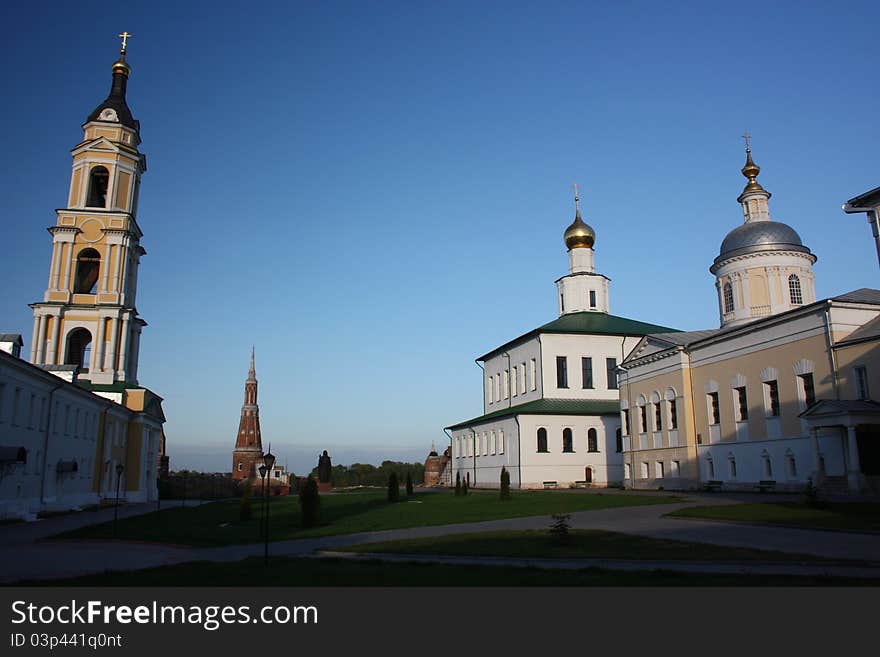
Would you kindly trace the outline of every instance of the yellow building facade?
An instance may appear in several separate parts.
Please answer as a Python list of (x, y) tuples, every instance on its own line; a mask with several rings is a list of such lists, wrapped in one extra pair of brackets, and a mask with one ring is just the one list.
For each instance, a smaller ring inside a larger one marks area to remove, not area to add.
[(717, 276), (721, 329), (646, 335), (621, 364), (620, 386), (626, 485), (636, 488), (723, 488), (733, 490), (800, 490), (810, 484), (833, 494), (880, 490), (880, 405), (872, 399), (880, 387), (880, 291), (865, 288), (820, 301), (813, 299), (812, 264), (816, 259), (791, 226), (769, 221), (768, 194), (755, 180), (759, 170), (748, 151), (743, 174), (750, 180), (738, 201), (743, 205), (746, 231), (739, 227), (728, 234), (710, 271)]

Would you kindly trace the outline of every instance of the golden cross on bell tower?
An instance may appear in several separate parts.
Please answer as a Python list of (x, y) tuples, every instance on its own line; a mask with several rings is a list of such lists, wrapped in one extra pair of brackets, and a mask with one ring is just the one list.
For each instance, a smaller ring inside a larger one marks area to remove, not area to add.
[(125, 53), (127, 46), (127, 40), (133, 36), (126, 31), (122, 33), (118, 34), (118, 37), (122, 38), (122, 42), (121, 53)]
[(575, 193), (575, 197), (576, 211), (579, 212), (579, 191), (578, 184), (574, 182), (573, 187)]
[(746, 149), (749, 153), (750, 151), (750, 143), (751, 135), (747, 132), (741, 136), (744, 138), (746, 143)]

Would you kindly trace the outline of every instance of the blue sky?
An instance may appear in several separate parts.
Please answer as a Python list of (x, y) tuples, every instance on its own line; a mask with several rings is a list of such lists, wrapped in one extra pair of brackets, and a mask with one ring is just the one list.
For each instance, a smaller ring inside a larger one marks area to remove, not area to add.
[(584, 219), (597, 230), (596, 269), (612, 278), (611, 309), (616, 314), (684, 329), (715, 327), (719, 320), (710, 266), (724, 235), (741, 222), (743, 132), (749, 131), (774, 218), (791, 224), (816, 254), (817, 296), (877, 285), (877, 261), (864, 215), (843, 215), (842, 202), (879, 184), (875, 32), (880, 10), (876, 3), (543, 2), (215, 3), (30, 3), (0, 8), (6, 32), (2, 48), (4, 151), (0, 195), (4, 202), (0, 331), (22, 332), (29, 347), (32, 318), (28, 303), (41, 299), (47, 280), (54, 209), (66, 203), (71, 149), (81, 138), (80, 123), (107, 94), (120, 31), (131, 32), (129, 104), (140, 121), (148, 168), (143, 180), (138, 220), (145, 233), (137, 309), (149, 323), (142, 341), (139, 381), (164, 396), (171, 466), (227, 470), (238, 421), (251, 343), (256, 345), (263, 438), (298, 473), (312, 467), (325, 447), (337, 462), (423, 459), (432, 441), (445, 442), (442, 427), (481, 412), (481, 380), (472, 358), (557, 316), (554, 280), (568, 268), (561, 234), (573, 217), (572, 182), (581, 184)]

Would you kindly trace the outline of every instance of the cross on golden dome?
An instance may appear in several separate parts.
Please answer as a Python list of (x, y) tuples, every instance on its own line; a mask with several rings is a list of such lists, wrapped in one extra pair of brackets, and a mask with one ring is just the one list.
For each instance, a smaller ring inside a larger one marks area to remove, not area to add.
[(133, 36), (126, 31), (122, 33), (118, 34), (118, 37), (122, 38), (122, 42), (121, 53), (125, 53), (127, 46), (127, 40)]

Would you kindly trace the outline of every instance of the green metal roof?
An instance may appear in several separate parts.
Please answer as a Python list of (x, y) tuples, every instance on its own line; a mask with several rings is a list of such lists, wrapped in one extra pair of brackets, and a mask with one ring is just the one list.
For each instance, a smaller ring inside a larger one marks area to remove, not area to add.
[(617, 415), (620, 411), (619, 400), (613, 400), (545, 399), (546, 398), (520, 404), (489, 413), (445, 428), (450, 430), (460, 428), (493, 419), (516, 415)]
[(654, 333), (677, 332), (677, 329), (656, 325), (609, 314), (603, 312), (586, 311), (566, 314), (540, 327), (520, 336), (489, 352), (477, 358), (478, 361), (484, 361), (496, 353), (504, 350), (517, 343), (539, 334), (573, 334), (614, 335), (638, 337)]

